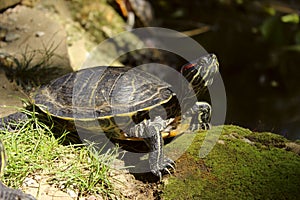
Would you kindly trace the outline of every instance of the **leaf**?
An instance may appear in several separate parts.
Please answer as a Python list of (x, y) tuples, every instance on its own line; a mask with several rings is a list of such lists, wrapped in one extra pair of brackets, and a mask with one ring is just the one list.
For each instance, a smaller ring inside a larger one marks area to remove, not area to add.
[(299, 22), (299, 15), (295, 13), (291, 13), (293, 14), (288, 14), (281, 17), (281, 21), (285, 23), (293, 23), (298, 24)]
[(296, 44), (300, 44), (300, 31), (298, 31), (295, 35), (295, 40)]
[(284, 39), (285, 41), (282, 24), (283, 26), (283, 24), (278, 17), (274, 16), (275, 17), (270, 17), (265, 20), (264, 21), (260, 27), (261, 32), (266, 41), (267, 41), (275, 45), (282, 45), (285, 43)]
[(264, 7), (265, 13), (266, 11), (269, 15), (274, 16), (276, 14), (276, 10), (272, 7)]
[(293, 51), (300, 52), (300, 45), (289, 45), (291, 46), (287, 46), (283, 48), (282, 49), (282, 50), (289, 51)]

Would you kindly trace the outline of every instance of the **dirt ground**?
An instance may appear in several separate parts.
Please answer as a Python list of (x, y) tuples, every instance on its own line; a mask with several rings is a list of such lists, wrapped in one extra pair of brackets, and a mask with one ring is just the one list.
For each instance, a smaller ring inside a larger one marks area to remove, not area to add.
[[(113, 185), (116, 192), (115, 199), (127, 199), (142, 200), (146, 199), (153, 200), (160, 199), (159, 194), (159, 183), (145, 183), (139, 180), (136, 180), (134, 176), (125, 171), (112, 170), (110, 174), (111, 180)], [(41, 200), (72, 200), (76, 199), (85, 200), (100, 200), (105, 199), (99, 195), (100, 196), (88, 196), (79, 198), (75, 192), (71, 190), (64, 192), (58, 188), (53, 187), (46, 182), (50, 177), (34, 176), (36, 177), (25, 179), (22, 190), (29, 194), (34, 196)]]

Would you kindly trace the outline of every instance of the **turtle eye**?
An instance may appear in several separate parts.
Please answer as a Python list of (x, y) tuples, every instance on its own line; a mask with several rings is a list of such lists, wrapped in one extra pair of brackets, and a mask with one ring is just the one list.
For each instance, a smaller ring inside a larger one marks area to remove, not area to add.
[(189, 71), (195, 68), (196, 63), (189, 63), (185, 65), (181, 68), (181, 73), (186, 73), (184, 72)]

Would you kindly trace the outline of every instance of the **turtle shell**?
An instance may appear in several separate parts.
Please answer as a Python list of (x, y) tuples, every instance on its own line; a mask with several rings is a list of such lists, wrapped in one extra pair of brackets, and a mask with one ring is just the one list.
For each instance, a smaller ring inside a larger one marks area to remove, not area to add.
[(162, 114), (165, 119), (177, 116), (176, 110), (178, 107), (175, 95), (170, 89), (171, 85), (150, 74), (137, 68), (121, 67), (106, 67), (100, 66), (81, 70), (77, 72), (70, 73), (59, 78), (40, 88), (34, 98), (35, 104), (43, 111), (55, 117), (65, 120), (74, 121), (78, 121), (82, 127), (90, 130), (97, 131), (101, 128), (103, 131), (115, 134), (114, 138), (123, 138), (127, 136), (124, 133), (133, 125), (151, 117), (150, 115), (157, 116)]

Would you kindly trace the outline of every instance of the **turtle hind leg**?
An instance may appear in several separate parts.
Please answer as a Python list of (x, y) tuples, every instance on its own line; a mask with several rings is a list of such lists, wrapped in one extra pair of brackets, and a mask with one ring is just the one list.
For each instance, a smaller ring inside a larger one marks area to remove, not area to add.
[(191, 109), (185, 116), (186, 117), (191, 117), (190, 125), (189, 129), (192, 131), (199, 130), (207, 130), (211, 128), (210, 120), (211, 118), (211, 106), (206, 102), (196, 102), (194, 106)]

